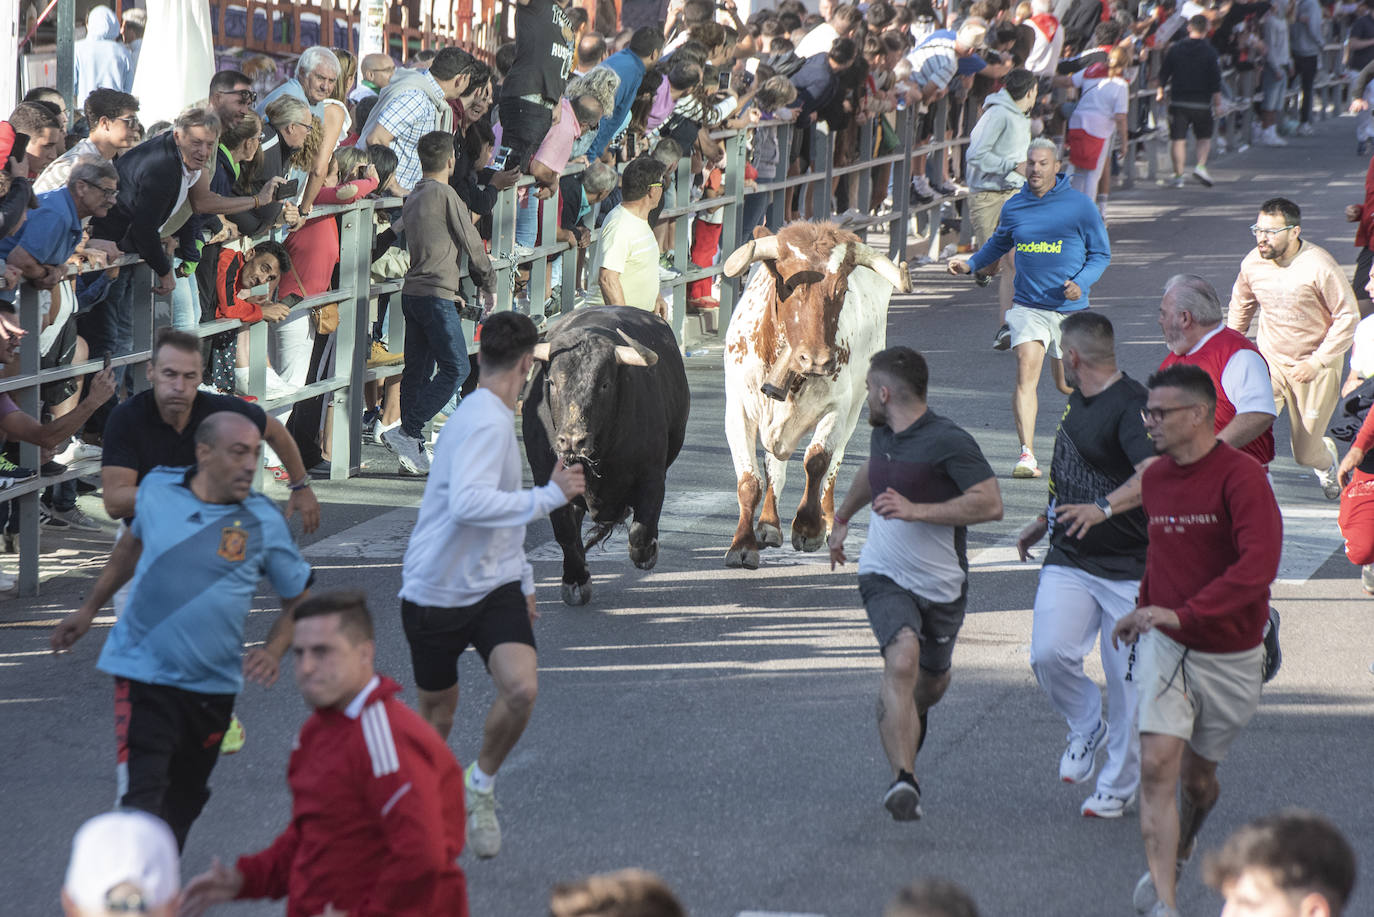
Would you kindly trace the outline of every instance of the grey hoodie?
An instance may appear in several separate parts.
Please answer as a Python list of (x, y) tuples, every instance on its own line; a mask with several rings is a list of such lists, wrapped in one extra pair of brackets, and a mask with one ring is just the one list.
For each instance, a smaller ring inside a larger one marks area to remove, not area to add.
[(132, 86), (134, 71), (133, 57), (129, 50), (120, 40), (120, 20), (109, 7), (101, 5), (92, 8), (87, 18), (87, 36), (74, 44), (76, 95), (77, 108), (83, 106), (87, 96), (96, 88), (109, 88), (128, 93)]
[(971, 134), (967, 154), (969, 186), (972, 191), (1002, 191), (1020, 189), (1026, 180), (1015, 168), (1025, 160), (1030, 139), (1030, 118), (1004, 89), (988, 97), (984, 105), (984, 109)]

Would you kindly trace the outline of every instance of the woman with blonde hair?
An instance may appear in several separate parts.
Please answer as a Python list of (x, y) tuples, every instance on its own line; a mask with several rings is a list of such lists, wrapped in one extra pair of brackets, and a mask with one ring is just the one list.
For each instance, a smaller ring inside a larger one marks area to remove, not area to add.
[(1129, 107), (1130, 87), (1124, 75), (1131, 62), (1130, 50), (1124, 46), (1116, 46), (1109, 52), (1106, 64), (1095, 64), (1073, 75), (1073, 84), (1080, 90), (1080, 97), (1069, 120), (1066, 141), (1069, 161), (1075, 168), (1069, 179), (1072, 187), (1096, 199), (1105, 222), (1108, 195), (1096, 193), (1115, 138), (1124, 148), (1127, 137), (1127, 115)]

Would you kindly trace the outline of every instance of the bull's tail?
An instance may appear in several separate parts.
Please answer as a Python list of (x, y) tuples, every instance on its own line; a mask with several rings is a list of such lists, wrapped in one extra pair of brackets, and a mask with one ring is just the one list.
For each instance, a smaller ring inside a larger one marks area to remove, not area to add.
[(623, 519), (603, 522), (594, 522), (584, 545), (584, 552), (604, 542), (624, 520)]

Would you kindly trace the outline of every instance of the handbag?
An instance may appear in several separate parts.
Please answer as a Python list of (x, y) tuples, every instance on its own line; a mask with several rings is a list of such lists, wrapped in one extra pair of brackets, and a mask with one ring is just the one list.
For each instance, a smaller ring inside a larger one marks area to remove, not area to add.
[[(316, 334), (321, 335), (333, 334), (338, 328), (340, 321), (340, 315), (337, 303), (329, 303), (322, 306), (312, 308), (310, 312), (312, 326)], [(307, 292), (293, 264), (290, 270), (298, 289), (303, 293)]]

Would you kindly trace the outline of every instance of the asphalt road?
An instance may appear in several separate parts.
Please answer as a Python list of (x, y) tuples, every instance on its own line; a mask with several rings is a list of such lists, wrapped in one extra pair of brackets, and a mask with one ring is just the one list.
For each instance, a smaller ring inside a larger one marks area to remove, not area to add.
[[(1065, 729), (1035, 684), (1027, 659), (1036, 568), (1014, 561), (1013, 534), (1044, 504), (1045, 483), (1010, 479), (1017, 448), (1008, 410), (1013, 357), (990, 351), (993, 293), (929, 267), (917, 274), (917, 293), (894, 300), (887, 340), (923, 350), (932, 369), (931, 405), (972, 431), (1000, 476), (1007, 517), (973, 531), (969, 613), (956, 650), (953, 686), (930, 720), (931, 736), (918, 763), (926, 816), (920, 823), (894, 824), (880, 804), (889, 776), (872, 719), (880, 664), (858, 600), (853, 566), (832, 573), (821, 556), (771, 550), (758, 571), (725, 570), (721, 564), (736, 519), (733, 472), (722, 428), (723, 390), (719, 349), (687, 360), (694, 404), (687, 445), (671, 471), (658, 568), (647, 575), (629, 565), (622, 532), (591, 560), (596, 596), (587, 609), (565, 609), (557, 599), (558, 564), (546, 521), (528, 532), (541, 589), (541, 692), (533, 721), (497, 782), (505, 849), (491, 862), (466, 857), (474, 915), (540, 915), (554, 882), (633, 864), (661, 872), (696, 915), (728, 917), (747, 910), (834, 915), (876, 915), (899, 886), (919, 876), (947, 876), (971, 888), (984, 915), (1124, 915), (1144, 860), (1135, 816), (1112, 822), (1082, 819), (1077, 806), (1090, 791), (1056, 781)], [(1334, 507), (1287, 455), (1287, 423), (1281, 420), (1274, 479), (1287, 521), (1284, 571), (1274, 599), (1283, 616), (1284, 668), (1220, 772), (1223, 796), (1201, 839), (1209, 849), (1242, 821), (1290, 804), (1314, 808), (1334, 818), (1364, 857), (1374, 848), (1369, 617), (1373, 607), (1340, 550)], [(114, 791), (110, 680), (93, 669), (107, 627), (97, 626), (71, 654), (55, 660), (45, 652), (49, 627), (76, 603), (103, 559), (106, 543), (96, 537), (48, 537), (43, 597), (0, 603), (0, 776), (6, 817), (0, 847), (6, 915), (53, 915), (73, 829), (111, 803)], [(1308, 213), (1303, 233), (1350, 265), (1355, 257), (1341, 208), (1360, 199), (1365, 163), (1353, 156), (1352, 121), (1341, 118), (1282, 151), (1256, 149), (1218, 162), (1214, 190), (1140, 188), (1112, 199), (1113, 263), (1092, 300), (1116, 324), (1123, 368), (1142, 380), (1164, 354), (1154, 316), (1162, 283), (1175, 271), (1197, 271), (1226, 292), (1250, 243), (1246, 230), (1263, 199), (1285, 193)], [(370, 449), (367, 474), (345, 484), (321, 484), (325, 530), (304, 540), (322, 587), (367, 588), (379, 626), (379, 667), (408, 685), (409, 666), (398, 618), (399, 564), (422, 485), (390, 475), (395, 459)], [(284, 826), (290, 803), (283, 776), (293, 735), (306, 715), (288, 672), (271, 690), (249, 686), (238, 705), (249, 739), (243, 753), (222, 760), (213, 777), (214, 796), (190, 836), (184, 867), (189, 878), (220, 857), (261, 849)], [(475, 656), (462, 665), (463, 692), (452, 746), (464, 764), (474, 756), (491, 690)], [(1221, 904), (1192, 867), (1182, 880), (1181, 903), (1187, 915), (1217, 914)], [(1045, 458), (1063, 401), (1046, 379), (1041, 389), (1040, 450)], [(845, 487), (868, 448), (862, 424), (840, 475)], [(266, 596), (248, 626), (253, 640), (264, 636), (277, 606)], [(280, 903), (225, 906), (225, 915), (281, 914)], [(1366, 879), (1348, 913), (1374, 913), (1374, 893)], [(785, 504), (795, 506), (803, 476), (795, 469)], [(857, 553), (865, 515), (850, 543)]]

